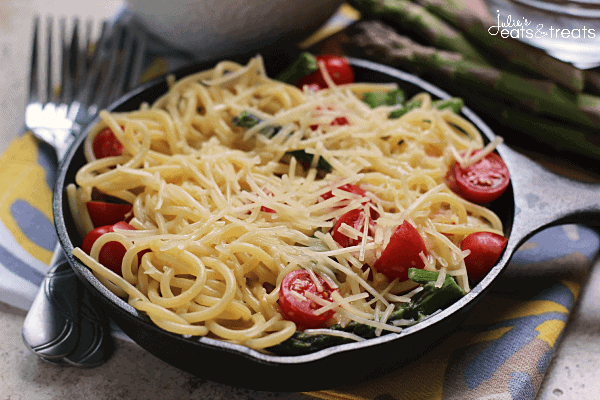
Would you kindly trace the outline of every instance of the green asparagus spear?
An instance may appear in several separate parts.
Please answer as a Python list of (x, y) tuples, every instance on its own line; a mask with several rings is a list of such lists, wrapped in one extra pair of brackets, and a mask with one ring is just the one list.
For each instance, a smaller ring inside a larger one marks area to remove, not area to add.
[(283, 71), (280, 75), (276, 77), (276, 80), (291, 84), (295, 83), (303, 77), (312, 73), (318, 70), (319, 66), (315, 56), (307, 52), (302, 52), (298, 58)]
[(411, 302), (414, 303), (411, 311), (418, 314), (410, 316), (418, 320), (421, 317), (430, 315), (436, 311), (445, 307), (458, 299), (464, 295), (463, 291), (457, 284), (451, 276), (446, 276), (440, 288), (436, 288), (435, 286), (439, 273), (437, 272), (411, 268), (409, 271), (409, 279), (418, 283), (423, 284), (423, 290), (415, 295)]
[(406, 0), (350, 0), (349, 4), (368, 17), (380, 19), (396, 26), (400, 26), (404, 29), (416, 32), (430, 44), (438, 48), (462, 53), (466, 58), (471, 59), (483, 64), (488, 64), (487, 60), (481, 55), (478, 49), (474, 46), (458, 31), (450, 26), (441, 19), (428, 11), (423, 7)]
[(432, 101), (432, 107), (438, 109), (438, 110), (449, 109), (456, 114), (460, 113), (464, 104), (463, 100), (460, 98), (454, 97), (448, 99), (442, 100), (438, 100)]
[(421, 107), (422, 103), (418, 100), (410, 100), (405, 104), (403, 108), (400, 108), (392, 111), (388, 114), (388, 118), (391, 119), (395, 119), (399, 118), (407, 113), (413, 109)]
[(559, 60), (549, 55), (542, 50), (526, 44), (510, 36), (524, 33), (517, 30), (511, 34), (509, 29), (509, 37), (502, 37), (502, 28), (498, 25), (499, 15), (496, 22), (490, 14), (483, 16), (475, 12), (472, 6), (467, 4), (465, 0), (416, 0), (419, 4), (455, 28), (462, 32), (478, 45), (495, 53), (514, 64), (526, 70), (543, 76), (562, 85), (575, 92), (582, 92), (584, 85), (584, 72), (570, 64)]
[[(375, 108), (382, 105), (393, 106), (398, 105), (402, 105), (403, 107), (390, 112), (388, 117), (395, 120), (415, 108), (421, 107), (421, 101), (415, 100), (410, 100), (404, 104), (404, 100), (405, 96), (403, 91), (398, 89), (388, 92), (369, 92), (365, 93), (362, 100), (372, 108)], [(448, 108), (455, 113), (459, 114), (464, 104), (462, 98), (450, 98), (448, 99), (432, 101), (432, 107), (441, 110)]]
[[(232, 123), (236, 126), (246, 128), (251, 128), (263, 121), (259, 117), (253, 114), (246, 111), (244, 111), (232, 119)], [(269, 126), (260, 130), (261, 134), (262, 134), (269, 138), (273, 137), (281, 128), (277, 126)]]
[(396, 89), (388, 92), (369, 92), (365, 93), (362, 100), (372, 108), (375, 108), (379, 106), (384, 105), (391, 106), (401, 104), (404, 102), (405, 98), (404, 92), (400, 89)]
[[(408, 276), (409, 280), (413, 281), (413, 282), (425, 285), (425, 284), (437, 282), (439, 276), (438, 272), (414, 268), (410, 268), (408, 272)], [(446, 275), (446, 278), (452, 279), (452, 278)]]
[(589, 70), (585, 70), (584, 72), (585, 78), (586, 92), (590, 92), (590, 91), (597, 94), (600, 94), (600, 73), (593, 71)]
[(378, 21), (362, 21), (349, 30), (343, 44), (349, 53), (363, 57), (384, 61), (388, 64), (427, 73), (451, 83), (462, 85), (487, 96), (492, 96), (510, 103), (528, 108), (538, 114), (551, 116), (583, 126), (597, 128), (600, 124), (600, 97), (571, 92), (551, 81), (526, 78), (491, 67), (486, 67), (466, 59), (460, 54), (447, 52), (420, 45), (408, 38), (397, 34), (392, 28)]
[(232, 119), (233, 124), (238, 127), (251, 128), (261, 122), (259, 117), (246, 111), (244, 111)]
[(499, 127), (504, 128), (501, 133), (506, 140), (522, 147), (530, 144), (536, 146), (543, 144), (557, 151), (565, 152), (572, 156), (578, 156), (578, 161), (582, 161), (581, 157), (594, 162), (600, 161), (600, 138), (595, 131), (585, 130), (533, 115), (505, 105), (485, 97), (471, 95), (469, 107), (482, 116), (498, 124)]

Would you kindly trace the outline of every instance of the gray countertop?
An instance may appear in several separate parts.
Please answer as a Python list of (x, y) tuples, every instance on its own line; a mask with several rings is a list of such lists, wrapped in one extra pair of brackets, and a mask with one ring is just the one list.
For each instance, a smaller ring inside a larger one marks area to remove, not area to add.
[[(0, 352), (2, 359), (0, 366), (0, 400), (101, 399), (216, 399), (220, 398), (239, 399), (261, 399), (265, 398), (297, 400), (307, 398), (301, 395), (247, 391), (206, 381), (178, 370), (150, 355), (136, 345), (120, 340), (116, 353), (105, 365), (91, 369), (78, 369), (53, 365), (40, 360), (24, 346), (21, 336), (21, 329), (25, 316), (25, 311), (0, 303)], [(5, 0), (0, 3), (0, 117), (3, 122), (0, 126), (0, 151), (3, 151), (21, 127), (26, 94), (32, 20), (34, 14), (77, 15), (84, 17), (105, 18), (114, 14), (123, 3), (118, 0), (107, 0), (98, 3), (70, 0), (49, 1), (37, 0)], [(574, 400), (598, 398), (600, 391), (600, 293), (600, 267), (596, 261), (582, 290), (579, 302), (555, 355), (538, 395), (538, 399)]]

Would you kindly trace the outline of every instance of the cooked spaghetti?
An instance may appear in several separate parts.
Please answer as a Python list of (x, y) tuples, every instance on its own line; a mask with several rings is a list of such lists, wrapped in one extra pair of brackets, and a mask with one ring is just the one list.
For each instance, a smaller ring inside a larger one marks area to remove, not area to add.
[[(502, 234), (501, 220), (488, 209), (461, 199), (443, 182), (452, 162), (469, 163), (462, 155), (485, 146), (481, 135), (471, 123), (451, 111), (434, 109), (429, 94), (418, 94), (421, 105), (397, 119), (387, 118), (394, 106), (369, 107), (361, 100), (365, 92), (387, 92), (397, 87), (393, 84), (354, 83), (318, 91), (303, 90), (267, 77), (260, 56), (243, 65), (224, 61), (212, 69), (171, 82), (169, 91), (152, 104), (130, 112), (100, 112), (101, 122), (91, 130), (84, 144), (87, 163), (77, 172), (76, 183), (67, 188), (72, 213), (82, 238), (94, 228), (85, 204), (98, 192), (133, 204), (132, 230), (116, 229), (99, 237), (88, 255), (77, 247), (73, 253), (110, 289), (165, 330), (184, 335), (213, 337), (261, 350), (287, 340), (299, 327), (282, 316), (279, 300), (280, 284), (288, 272), (306, 269), (318, 285), (319, 279), (336, 289), (329, 300), (306, 294), (318, 304), (316, 315), (335, 310), (329, 324), (356, 321), (376, 328), (378, 333), (401, 330), (400, 325), (385, 323), (397, 304), (409, 301), (416, 285), (413, 281), (389, 278), (373, 268), (399, 225), (406, 221), (416, 228), (428, 251), (420, 253), (425, 270), (440, 272), (439, 284), (450, 275), (466, 293), (470, 287), (460, 241), (471, 232), (487, 231)], [(109, 127), (123, 146), (123, 155), (96, 159), (92, 147), (95, 136)], [(119, 275), (98, 263), (100, 248), (110, 241), (122, 243), (126, 250)], [(341, 224), (338, 235), (346, 236), (350, 244), (343, 248), (331, 235), (338, 218), (353, 210), (377, 217), (363, 219), (359, 226)], [(257, 117), (254, 127), (235, 126), (243, 113)], [(344, 185), (359, 186), (364, 194), (343, 190)], [(338, 332), (340, 336), (361, 340), (353, 334)], [(484, 152), (493, 150), (494, 141)]]

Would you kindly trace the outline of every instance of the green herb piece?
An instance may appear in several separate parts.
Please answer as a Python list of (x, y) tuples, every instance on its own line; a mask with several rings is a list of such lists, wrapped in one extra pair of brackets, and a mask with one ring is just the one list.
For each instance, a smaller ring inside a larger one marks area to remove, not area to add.
[(370, 106), (370, 108), (375, 108), (382, 105), (392, 106), (396, 105), (401, 104), (405, 101), (405, 97), (404, 92), (400, 89), (396, 89), (388, 92), (368, 92), (363, 95), (363, 102)]
[(234, 126), (246, 128), (251, 128), (263, 121), (259, 117), (246, 111), (244, 111), (234, 118), (233, 116), (232, 122)]
[(432, 101), (432, 107), (438, 109), (438, 110), (449, 109), (456, 114), (460, 113), (464, 104), (462, 98), (453, 97), (448, 99), (442, 100), (438, 100)]
[(388, 118), (391, 119), (396, 119), (401, 117), (410, 111), (417, 108), (421, 107), (422, 103), (420, 100), (411, 100), (406, 103), (406, 105), (401, 108), (392, 111), (388, 114)]
[[(232, 122), (234, 126), (246, 128), (251, 128), (255, 126), (263, 121), (260, 117), (246, 111), (244, 111), (237, 116), (232, 118)], [(278, 126), (268, 126), (260, 130), (260, 133), (264, 135), (269, 138), (272, 138), (281, 128)]]
[[(314, 155), (306, 153), (305, 150), (296, 150), (285, 153), (287, 154), (296, 158), (296, 159), (303, 167), (308, 168), (312, 165)], [(332, 171), (332, 166), (324, 158), (320, 157), (317, 163), (317, 169), (328, 173)]]

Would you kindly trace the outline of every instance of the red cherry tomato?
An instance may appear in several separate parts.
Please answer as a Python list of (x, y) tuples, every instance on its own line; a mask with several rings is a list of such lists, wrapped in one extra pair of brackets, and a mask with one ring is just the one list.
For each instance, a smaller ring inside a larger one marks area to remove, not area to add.
[[(354, 72), (347, 59), (336, 55), (319, 55), (315, 57), (319, 63), (325, 63), (326, 70), (333, 81), (336, 85), (348, 84), (354, 82)], [(300, 88), (308, 84), (311, 89), (318, 87), (318, 89), (323, 89), (328, 87), (320, 69), (312, 73), (301, 78), (295, 85)]]
[[(339, 126), (350, 125), (350, 124), (346, 117), (340, 116), (342, 117), (336, 117), (330, 124), (330, 126)], [(314, 131), (317, 130), (317, 129), (319, 125), (318, 124), (314, 124), (309, 126), (310, 129)], [(334, 110), (331, 106), (326, 108), (331, 111)], [(321, 110), (321, 107), (317, 107), (317, 110)], [(318, 112), (317, 115), (319, 114)]]
[[(261, 206), (260, 211), (268, 213), (276, 213), (276, 211), (272, 209), (265, 206)], [(270, 191), (266, 190), (265, 189), (265, 193), (269, 196), (273, 196), (273, 195)]]
[[(345, 184), (343, 185), (338, 187), (338, 189), (351, 193), (356, 194), (363, 196), (365, 196), (366, 192), (361, 188), (357, 185), (351, 184)], [(332, 191), (330, 191), (320, 196), (325, 200), (329, 199), (333, 197)]]
[(507, 189), (510, 179), (509, 171), (502, 159), (497, 153), (489, 153), (486, 157), (466, 169), (462, 169), (457, 162), (454, 166), (454, 172), (456, 179), (456, 183), (461, 197), (474, 203), (483, 204), (491, 202), (496, 199)]
[[(337, 221), (332, 230), (332, 237), (342, 248), (359, 245), (363, 239), (361, 237), (354, 239), (347, 236), (339, 231), (340, 227), (344, 223), (357, 230), (363, 232), (365, 216), (363, 209), (354, 209), (342, 215)], [(368, 217), (369, 230), (368, 234), (372, 236), (373, 227), (373, 223), (371, 218)]]
[[(337, 126), (350, 125), (349, 122), (346, 118), (347, 117), (336, 117), (330, 124), (330, 126)], [(315, 124), (311, 125), (310, 124), (310, 129), (314, 131), (317, 130), (317, 129), (319, 125)]]
[(460, 195), (460, 190), (458, 186), (455, 171), (455, 165), (452, 165), (448, 171), (444, 179), (444, 181), (450, 190), (451, 190), (455, 193)]
[[(99, 262), (103, 265), (121, 276), (121, 264), (126, 251), (125, 247), (119, 242), (112, 241), (105, 244), (101, 249), (99, 253)], [(126, 222), (121, 221), (113, 225), (100, 226), (89, 232), (84, 239), (82, 246), (82, 250), (89, 255), (92, 247), (96, 240), (105, 233), (114, 232), (114, 228), (120, 229), (135, 230), (135, 228)]]
[(423, 239), (414, 226), (405, 220), (396, 230), (392, 235), (388, 244), (382, 253), (380, 257), (373, 266), (376, 271), (383, 274), (391, 280), (397, 278), (401, 281), (406, 281), (408, 278), (408, 272), (409, 268), (415, 268), (424, 269), (424, 262), (420, 255), (421, 252), (427, 257), (427, 250)]
[[(317, 315), (314, 312), (322, 307), (313, 300), (306, 298), (305, 294), (309, 292), (325, 300), (332, 302), (332, 292), (338, 289), (333, 289), (325, 280), (317, 276), (318, 281), (324, 290), (319, 291), (316, 284), (311, 278), (309, 272), (305, 270), (297, 270), (289, 273), (285, 276), (281, 284), (279, 295), (279, 303), (283, 314), (285, 318), (294, 322), (301, 329), (324, 327), (336, 312), (333, 309)], [(294, 291), (296, 295), (292, 294)]]
[(114, 156), (119, 156), (123, 154), (124, 149), (122, 145), (117, 138), (114, 133), (110, 128), (106, 128), (97, 135), (94, 139), (92, 146), (94, 154), (97, 159)]
[(93, 223), (95, 227), (98, 227), (108, 225), (112, 225), (120, 221), (125, 221), (132, 209), (132, 204), (122, 204), (108, 203), (100, 201), (91, 201), (87, 203), (87, 208)]
[(461, 250), (470, 250), (470, 254), (465, 259), (465, 263), (468, 275), (472, 282), (476, 282), (482, 279), (491, 269), (496, 263), (507, 243), (508, 239), (500, 235), (489, 232), (476, 232), (469, 235), (461, 242)]
[[(350, 193), (361, 195), (366, 198), (366, 192), (361, 188), (357, 185), (351, 184), (345, 184), (337, 188)], [(370, 217), (374, 220), (378, 218), (379, 216), (378, 212), (372, 208), (370, 210)], [(332, 190), (320, 196), (325, 200), (327, 200), (333, 197)], [(373, 202), (370, 200), (369, 198), (369, 202)]]

